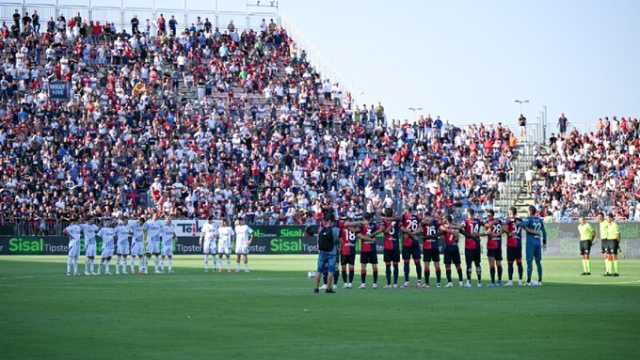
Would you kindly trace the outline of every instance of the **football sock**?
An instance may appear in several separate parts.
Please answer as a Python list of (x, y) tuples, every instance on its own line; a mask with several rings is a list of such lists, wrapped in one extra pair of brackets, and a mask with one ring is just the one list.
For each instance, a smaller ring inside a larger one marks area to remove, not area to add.
[(410, 266), (408, 262), (405, 262), (403, 267), (404, 273), (405, 282), (408, 282), (409, 280), (409, 278)]
[(387, 264), (385, 267), (385, 274), (387, 285), (390, 285), (391, 283), (391, 266)]
[(463, 275), (461, 266), (457, 266), (457, 270), (459, 281), (462, 282), (463, 280)]
[(355, 275), (355, 271), (354, 269), (350, 269), (349, 272), (349, 281), (347, 281), (351, 284), (353, 281)]
[(399, 267), (397, 263), (394, 263), (393, 266), (393, 272), (394, 284), (397, 284), (398, 280), (399, 272)]
[(518, 262), (517, 264), (519, 279), (522, 280), (523, 276), (523, 266), (521, 262)]
[(530, 283), (531, 281), (532, 269), (533, 271), (531, 264), (528, 264), (527, 269), (527, 283)]
[(348, 276), (346, 269), (343, 269), (342, 272), (342, 277), (343, 283), (347, 283), (348, 282), (347, 279), (347, 274)]
[(502, 265), (498, 265), (497, 268), (498, 281), (500, 282), (502, 281), (503, 269)]
[(470, 266), (467, 266), (466, 271), (467, 276), (467, 280), (470, 281), (471, 279), (472, 270)]
[(416, 264), (416, 270), (418, 281), (421, 281), (422, 279), (422, 268), (420, 263), (418, 261)]
[(135, 260), (136, 258), (132, 256), (130, 266), (130, 270), (133, 274), (135, 271)]
[[(238, 261), (236, 264), (236, 271), (240, 271), (240, 264)], [(324, 276), (326, 277), (326, 273)]]
[(605, 272), (608, 274), (612, 273), (611, 272), (611, 263), (609, 259), (607, 258), (605, 261)]
[(425, 264), (424, 275), (424, 280), (427, 285), (429, 285), (430, 279), (430, 271), (429, 266), (426, 266)]
[(376, 284), (377, 284), (378, 280), (378, 270), (373, 270), (373, 283)]
[(365, 284), (366, 282), (366, 270), (362, 270), (361, 273), (361, 283)]
[(496, 273), (495, 267), (490, 267), (490, 275), (491, 283), (494, 284), (495, 282), (495, 271)]
[(78, 264), (77, 259), (74, 259), (73, 262), (73, 273), (76, 274), (78, 269)]
[(508, 279), (511, 281), (513, 278), (513, 264), (514, 263), (510, 262), (508, 264)]
[(441, 282), (441, 271), (440, 269), (436, 269), (436, 280), (439, 285)]
[(541, 263), (541, 259), (539, 258), (537, 258), (536, 261), (536, 265), (538, 277), (538, 279), (541, 283), (542, 281), (542, 275), (543, 271)]
[(616, 259), (614, 260), (613, 261), (613, 273), (618, 274), (619, 267), (618, 262), (618, 260)]
[(481, 269), (482, 268), (478, 267), (476, 269), (477, 279), (479, 283), (481, 280)]
[(168, 267), (169, 271), (172, 271), (172, 258), (169, 258), (168, 261)]
[(451, 269), (446, 269), (445, 271), (448, 284), (452, 282)]
[[(339, 274), (340, 274), (339, 270), (336, 270), (334, 273), (334, 277), (333, 279), (334, 285), (337, 285), (339, 280)], [(248, 264), (246, 268), (247, 270), (248, 268)]]
[(586, 259), (585, 261), (586, 267), (586, 271), (587, 273), (591, 273), (591, 264), (590, 259)]
[(204, 269), (206, 270), (208, 267), (209, 260), (209, 256), (210, 255), (206, 254), (204, 256)]
[(70, 258), (68, 258), (67, 263), (67, 273), (71, 273), (72, 267), (72, 259)]

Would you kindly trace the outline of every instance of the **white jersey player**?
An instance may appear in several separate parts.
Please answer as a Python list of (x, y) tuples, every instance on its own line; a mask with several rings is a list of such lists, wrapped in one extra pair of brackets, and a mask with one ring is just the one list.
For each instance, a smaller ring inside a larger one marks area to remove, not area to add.
[(131, 273), (135, 273), (135, 263), (136, 257), (138, 260), (138, 272), (143, 274), (144, 270), (144, 236), (143, 227), (144, 219), (142, 216), (139, 220), (134, 220), (129, 223), (129, 228), (132, 235), (131, 254), (131, 258), (130, 269)]
[(230, 255), (231, 249), (231, 242), (234, 232), (232, 228), (227, 225), (227, 221), (223, 219), (220, 227), (218, 230), (218, 251), (220, 262), (220, 271), (222, 271), (222, 260), (223, 256), (226, 256), (227, 264), (227, 269), (230, 273), (231, 269)]
[(173, 240), (175, 236), (175, 228), (172, 223), (171, 219), (167, 219), (161, 229), (162, 251), (162, 257), (160, 265), (160, 271), (163, 272), (164, 270), (164, 263), (168, 258), (168, 272), (171, 273), (173, 272), (172, 268), (173, 246)]
[(66, 275), (69, 276), (71, 275), (73, 270), (73, 275), (77, 275), (78, 260), (80, 253), (81, 240), (82, 230), (81, 226), (75, 224), (67, 226), (64, 230), (64, 234), (69, 237), (68, 250), (67, 272)]
[(97, 275), (94, 268), (96, 253), (96, 233), (99, 229), (97, 225), (88, 222), (80, 225), (82, 229), (85, 245), (85, 254), (86, 258), (85, 267), (85, 275)]
[(160, 244), (160, 235), (162, 228), (162, 223), (157, 219), (157, 215), (154, 215), (152, 219), (148, 220), (143, 227), (147, 234), (147, 245), (146, 252), (147, 258), (145, 262), (145, 273), (149, 272), (148, 271), (148, 262), (152, 255), (154, 256), (154, 263), (155, 273), (159, 273), (159, 266)]
[(218, 228), (217, 224), (214, 224), (212, 218), (210, 218), (207, 223), (204, 224), (202, 228), (202, 233), (199, 243), (203, 250), (204, 258), (204, 271), (207, 272), (209, 271), (209, 257), (212, 256), (212, 270), (219, 270), (219, 263), (217, 258), (218, 238)]
[(115, 229), (117, 244), (117, 255), (116, 270), (116, 274), (120, 274), (122, 267), (122, 273), (127, 275), (127, 259), (129, 252), (129, 237), (130, 233), (129, 226), (125, 224), (124, 220), (120, 220), (118, 224)]
[[(109, 268), (111, 259), (114, 253), (115, 245), (115, 230), (113, 227), (105, 226), (100, 229), (97, 234), (102, 240), (103, 246), (102, 245), (101, 262), (101, 267), (104, 267), (104, 274), (111, 275), (110, 269)], [(100, 269), (99, 267), (98, 273), (100, 273)]]
[(249, 251), (249, 246), (251, 242), (252, 238), (253, 230), (249, 226), (244, 223), (244, 219), (239, 219), (237, 224), (235, 228), (236, 242), (235, 250), (236, 252), (236, 272), (240, 272), (240, 266), (241, 260), (243, 260), (244, 266), (244, 271), (249, 272), (248, 264), (248, 260), (247, 256)]

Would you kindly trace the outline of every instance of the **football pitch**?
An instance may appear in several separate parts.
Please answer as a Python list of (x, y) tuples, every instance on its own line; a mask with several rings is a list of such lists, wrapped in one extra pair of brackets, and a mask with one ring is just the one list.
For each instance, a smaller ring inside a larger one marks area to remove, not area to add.
[[(446, 359), (523, 359), (534, 358), (611, 359), (636, 357), (640, 338), (640, 260), (622, 260), (620, 278), (602, 277), (600, 259), (593, 262), (594, 276), (580, 277), (580, 260), (545, 259), (545, 285), (540, 288), (458, 288), (338, 290), (337, 294), (314, 294), (307, 273), (315, 268), (315, 256), (254, 256), (250, 258), (251, 273), (204, 273), (200, 256), (179, 256), (174, 263), (176, 273), (168, 275), (126, 275), (65, 277), (65, 257), (0, 256), (0, 345), (3, 359), (374, 359), (401, 357)], [(384, 284), (384, 267), (381, 263), (379, 283)], [(358, 267), (353, 285), (360, 285)], [(482, 275), (486, 282), (488, 271), (485, 264)]]

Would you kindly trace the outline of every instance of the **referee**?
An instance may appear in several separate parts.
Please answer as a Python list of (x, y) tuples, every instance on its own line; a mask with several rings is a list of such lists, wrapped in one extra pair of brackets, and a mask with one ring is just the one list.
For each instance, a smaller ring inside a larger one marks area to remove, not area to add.
[(325, 212), (323, 219), (320, 222), (317, 234), (319, 253), (316, 272), (314, 293), (319, 293), (319, 286), (322, 275), (325, 270), (327, 271), (327, 287), (325, 291), (327, 293), (336, 293), (333, 289), (334, 278), (334, 274), (336, 267), (336, 260), (337, 256), (336, 241), (338, 238), (335, 227), (333, 225), (333, 212)]
[(579, 221), (578, 230), (580, 238), (580, 242), (579, 244), (580, 250), (580, 254), (582, 258), (582, 265), (583, 271), (581, 275), (591, 275), (590, 251), (591, 251), (592, 244), (595, 239), (595, 232), (592, 226), (588, 223), (584, 217), (580, 217)]
[(609, 246), (607, 254), (609, 262), (610, 270), (610, 276), (619, 276), (618, 267), (618, 261), (617, 257), (619, 249), (619, 243), (621, 239), (620, 234), (619, 225), (615, 221), (613, 213), (609, 213), (608, 217), (607, 232), (607, 237), (609, 242)]

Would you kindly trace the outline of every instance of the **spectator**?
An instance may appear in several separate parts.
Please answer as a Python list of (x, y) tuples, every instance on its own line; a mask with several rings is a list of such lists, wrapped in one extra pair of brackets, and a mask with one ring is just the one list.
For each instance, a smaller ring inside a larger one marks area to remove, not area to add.
[(177, 21), (173, 15), (172, 15), (169, 21), (169, 26), (171, 33), (170, 37), (171, 36), (174, 37), (176, 36), (177, 28)]
[(520, 129), (520, 135), (521, 139), (526, 139), (526, 129), (527, 121), (526, 117), (522, 114), (519, 115), (518, 121)]
[(561, 115), (558, 120), (558, 126), (561, 137), (562, 136), (566, 133), (568, 122), (568, 121), (564, 113), (561, 113)]
[(131, 34), (134, 35), (138, 34), (139, 32), (139, 21), (136, 15), (135, 14), (131, 20)]

